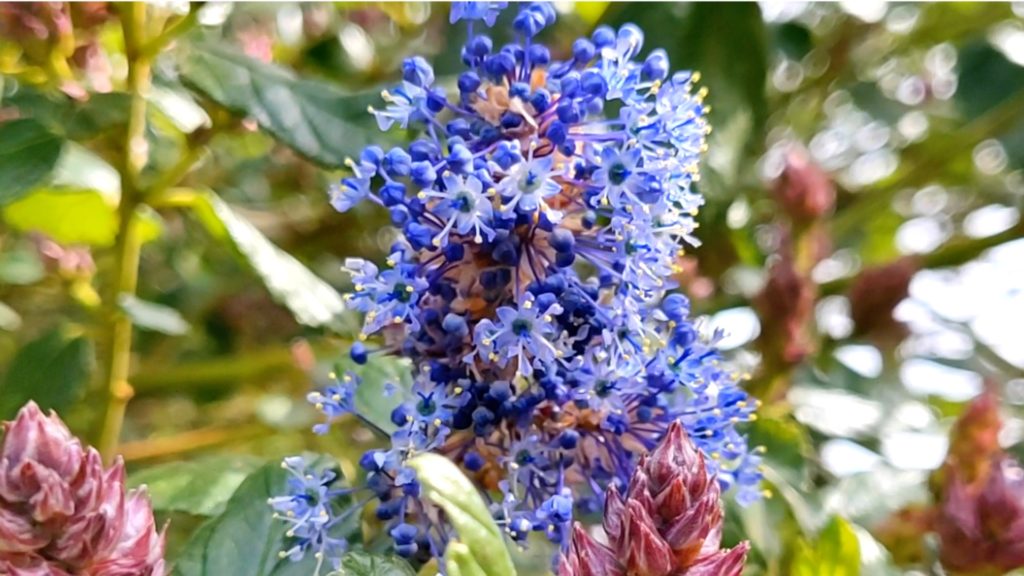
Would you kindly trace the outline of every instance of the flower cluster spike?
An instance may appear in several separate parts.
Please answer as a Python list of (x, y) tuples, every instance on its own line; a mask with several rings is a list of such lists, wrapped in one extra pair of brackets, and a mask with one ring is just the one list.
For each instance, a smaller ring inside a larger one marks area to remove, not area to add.
[(680, 424), (674, 422), (656, 449), (649, 455), (641, 458), (623, 498), (614, 487), (609, 490), (605, 504), (603, 526), (608, 543), (604, 544), (592, 538), (579, 523), (575, 523), (571, 544), (559, 567), (559, 576), (696, 576), (700, 575), (737, 576), (741, 573), (748, 548), (745, 542), (730, 550), (720, 550), (723, 515), (721, 507), (719, 486), (707, 471), (703, 455), (695, 447)]
[(28, 403), (12, 422), (4, 423), (4, 435), (0, 450), (0, 573), (16, 576), (163, 576), (164, 537), (156, 531), (151, 507), (144, 490), (125, 491), (124, 467), (120, 461), (105, 470), (97, 452), (91, 448), (84, 449), (55, 414), (44, 415), (34, 403)]
[[(466, 70), (457, 77), (455, 93), (448, 94), (425, 59), (413, 56), (403, 63), (401, 84), (381, 94), (386, 105), (370, 109), (382, 131), (401, 128), (422, 135), (407, 146), (385, 149), (372, 145), (348, 163), (351, 173), (329, 189), (331, 205), (344, 212), (365, 201), (387, 211), (399, 235), (384, 266), (354, 257), (344, 262), (355, 287), (346, 302), (366, 315), (360, 341), (351, 348), (351, 359), (360, 364), (376, 353), (408, 357), (415, 367), (411, 393), (392, 414), (391, 448), (367, 453), (361, 460), (369, 489), (381, 501), (375, 510), (402, 555), (424, 559), (442, 555), (448, 532), (438, 514), (419, 498), (419, 483), (405, 462), (418, 452), (435, 451), (454, 459), (493, 498), (494, 517), (512, 539), (523, 544), (533, 531), (567, 547), (574, 513), (601, 510), (609, 491), (624, 490), (639, 459), (655, 446), (674, 422), (682, 422), (722, 489), (734, 487), (740, 503), (760, 498), (759, 451), (750, 449), (736, 425), (754, 419), (756, 407), (714, 348), (720, 333), (700, 328), (690, 316), (688, 299), (671, 291), (683, 245), (696, 245), (694, 217), (703, 200), (694, 186), (709, 127), (697, 73), (671, 72), (665, 50), (656, 49), (641, 58), (644, 35), (636, 25), (597, 28), (590, 37), (577, 39), (563, 59), (556, 58), (537, 36), (555, 22), (555, 11), (549, 3), (518, 3), (511, 21), (517, 41), (500, 47), (472, 27), (493, 26), (505, 2), (454, 3), (451, 21), (467, 20), (471, 31), (461, 53)], [(350, 372), (308, 398), (329, 419), (352, 411), (360, 378)]]

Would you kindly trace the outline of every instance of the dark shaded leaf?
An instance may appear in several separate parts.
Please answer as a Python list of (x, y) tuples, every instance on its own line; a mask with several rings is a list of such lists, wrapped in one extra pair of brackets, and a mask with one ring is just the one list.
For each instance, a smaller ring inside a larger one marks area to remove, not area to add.
[(408, 563), (398, 557), (374, 555), (360, 551), (354, 551), (345, 555), (342, 561), (342, 575), (347, 576), (413, 576), (415, 573)]
[(372, 132), (367, 129), (368, 121), (367, 105), (379, 101), (379, 96), (346, 94), (333, 84), (296, 77), (292, 72), (281, 67), (256, 60), (227, 47), (213, 44), (203, 44), (191, 51), (182, 65), (182, 77), (186, 84), (234, 113), (254, 118), (262, 127), (276, 138), (315, 162), (331, 167), (342, 167), (346, 157), (357, 155), (362, 147), (369, 143)]
[[(279, 558), (279, 552), (289, 547), (285, 534), (288, 524), (274, 518), (267, 501), (270, 497), (284, 494), (287, 474), (277, 463), (268, 463), (247, 477), (230, 498), (223, 512), (196, 531), (172, 570), (172, 576), (313, 576), (317, 562), (312, 553), (299, 562)], [(338, 526), (347, 533), (338, 536), (347, 536), (354, 526)]]
[(217, 455), (190, 461), (179, 461), (153, 466), (129, 475), (129, 486), (134, 487), (143, 485), (147, 486), (153, 508), (161, 512), (182, 512), (199, 516), (213, 516), (221, 513), (232, 495), (249, 474), (259, 467), (262, 461), (253, 457), (232, 455)]
[(92, 366), (93, 355), (91, 342), (82, 336), (71, 336), (63, 328), (56, 328), (24, 346), (15, 356), (8, 369), (0, 386), (0, 420), (9, 420), (28, 400), (34, 400), (43, 410), (52, 409), (60, 411), (71, 405), (88, 379)]
[(55, 167), (60, 156), (64, 140), (51, 132), (39, 122), (33, 119), (23, 118), (0, 124), (0, 201), (0, 206), (4, 206), (22, 197), (48, 177)]

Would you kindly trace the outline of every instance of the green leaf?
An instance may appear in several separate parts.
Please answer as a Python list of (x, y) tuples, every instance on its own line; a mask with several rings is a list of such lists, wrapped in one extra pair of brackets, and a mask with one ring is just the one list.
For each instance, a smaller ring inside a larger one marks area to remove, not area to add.
[(486, 576), (486, 573), (474, 557), (467, 545), (457, 541), (451, 541), (448, 546), (445, 553), (445, 560), (448, 573), (448, 576)]
[(298, 78), (288, 69), (259, 61), (227, 47), (214, 44), (197, 45), (187, 56), (181, 67), (182, 78), (186, 84), (234, 113), (254, 118), (264, 130), (309, 159), (329, 167), (342, 167), (346, 157), (355, 155), (370, 141), (371, 133), (365, 126), (369, 119), (366, 106), (380, 99), (376, 96), (346, 94), (335, 85), (319, 81)]
[(36, 250), (28, 247), (9, 248), (0, 254), (0, 283), (12, 285), (30, 285), (44, 278), (46, 271)]
[[(487, 559), (482, 567), (485, 576), (515, 576), (515, 569), (501, 532), (475, 486), (452, 461), (438, 454), (426, 453), (411, 460), (408, 465), (415, 470), (426, 497), (444, 510), (449, 520), (458, 533), (458, 538), (476, 559)], [(471, 576), (471, 571), (462, 576)]]
[(46, 179), (51, 174), (60, 156), (64, 140), (49, 131), (35, 119), (23, 118), (0, 124), (0, 142), (4, 143), (0, 149), (0, 206), (6, 205), (20, 198)]
[(813, 547), (802, 541), (797, 541), (797, 549), (793, 560), (792, 573), (796, 576), (859, 576), (861, 567), (860, 548), (858, 538), (852, 527), (844, 520), (838, 516), (833, 518), (821, 533)]
[(28, 400), (33, 400), (43, 409), (63, 410), (72, 404), (87, 381), (91, 372), (93, 355), (91, 343), (85, 337), (70, 335), (66, 329), (56, 328), (24, 346), (14, 357), (0, 385), (0, 420), (9, 420)]
[(339, 576), (414, 576), (415, 572), (405, 560), (392, 556), (373, 555), (362, 551), (353, 551), (348, 553), (343, 557)]
[[(175, 564), (171, 576), (314, 576), (317, 562), (312, 552), (301, 561), (295, 562), (279, 557), (279, 553), (289, 547), (286, 535), (287, 523), (274, 518), (267, 502), (268, 498), (285, 494), (287, 473), (278, 464), (270, 463), (260, 468), (245, 479), (228, 501), (222, 513), (205, 524), (196, 532)], [(353, 526), (338, 526), (344, 533), (337, 536), (349, 536)]]
[(111, 246), (114, 242), (118, 227), (116, 209), (105, 196), (96, 190), (73, 188), (45, 188), (37, 191), (3, 208), (3, 216), (8, 225), (20, 231), (36, 231), (45, 233), (59, 243), (68, 244), (84, 244), (96, 246)]
[(200, 220), (215, 237), (229, 241), (248, 261), (277, 301), (289, 308), (299, 323), (314, 327), (328, 327), (342, 333), (355, 332), (354, 321), (346, 311), (344, 302), (337, 290), (318, 277), (299, 261), (273, 244), (251, 223), (239, 215), (226, 203), (215, 194), (199, 192), (191, 197), (190, 203)]
[(182, 512), (198, 516), (214, 516), (223, 512), (229, 499), (246, 477), (259, 467), (262, 461), (253, 457), (230, 455), (215, 455), (191, 461), (178, 461), (149, 467), (129, 475), (128, 482), (132, 488), (146, 484), (154, 510), (162, 512)]
[(133, 323), (140, 328), (176, 336), (186, 334), (190, 329), (190, 325), (178, 311), (173, 308), (160, 304), (142, 300), (131, 294), (122, 294), (118, 301), (119, 307), (131, 318)]

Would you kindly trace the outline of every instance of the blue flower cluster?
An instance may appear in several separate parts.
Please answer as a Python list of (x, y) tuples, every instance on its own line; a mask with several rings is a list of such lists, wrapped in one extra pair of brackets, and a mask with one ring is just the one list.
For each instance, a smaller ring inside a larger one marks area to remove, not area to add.
[[(362, 341), (350, 351), (355, 362), (366, 362), (368, 354), (387, 353), (410, 358), (416, 367), (411, 398), (394, 411), (391, 449), (367, 452), (361, 463), (399, 554), (423, 558), (442, 555), (448, 533), (419, 495), (419, 483), (404, 462), (417, 452), (436, 451), (456, 460), (492, 498), (495, 517), (513, 539), (523, 543), (532, 531), (544, 532), (553, 542), (566, 544), (574, 512), (599, 510), (608, 486), (625, 487), (639, 455), (651, 449), (673, 421), (680, 420), (706, 455), (723, 488), (735, 486), (741, 503), (760, 497), (759, 450), (750, 449), (735, 425), (755, 418), (756, 401), (747, 397), (714, 348), (718, 334), (702, 333), (690, 318), (688, 299), (672, 290), (682, 245), (696, 245), (694, 216), (703, 200), (693, 188), (709, 128), (696, 73), (670, 71), (666, 52), (657, 49), (640, 59), (644, 33), (634, 25), (598, 28), (590, 38), (576, 39), (567, 58), (559, 61), (535, 37), (556, 20), (549, 3), (520, 3), (512, 24), (520, 42), (496, 48), (489, 36), (471, 34), (461, 53), (467, 69), (457, 79), (457, 93), (448, 95), (424, 58), (405, 60), (401, 85), (382, 94), (387, 106), (371, 110), (381, 129), (416, 130), (423, 137), (402, 148), (367, 147), (349, 166), (352, 174), (330, 189), (331, 204), (342, 212), (366, 200), (387, 210), (401, 237), (392, 247), (385, 269), (356, 257), (344, 263), (355, 285), (348, 305), (365, 313)], [(351, 411), (358, 377), (347, 373), (331, 388), (309, 398), (328, 418)], [(451, 17), (492, 25), (505, 2), (454, 3)]]

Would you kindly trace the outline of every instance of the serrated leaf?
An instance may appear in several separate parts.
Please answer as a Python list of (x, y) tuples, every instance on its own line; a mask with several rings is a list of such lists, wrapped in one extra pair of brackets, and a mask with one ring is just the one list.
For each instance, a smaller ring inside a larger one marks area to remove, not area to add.
[(415, 571), (402, 559), (392, 556), (386, 556), (370, 554), (362, 551), (353, 551), (348, 553), (343, 557), (339, 576), (415, 576)]
[(0, 206), (9, 204), (24, 196), (36, 186), (46, 180), (56, 166), (64, 143), (63, 139), (51, 132), (38, 121), (28, 118), (22, 118), (0, 124), (0, 193)]
[(486, 560), (482, 568), (486, 576), (515, 576), (515, 569), (501, 532), (475, 486), (452, 461), (438, 454), (426, 453), (411, 460), (408, 465), (415, 470), (426, 497), (444, 510), (448, 519), (458, 534), (458, 540), (463, 543), (474, 557)]
[(0, 387), (0, 420), (10, 420), (22, 406), (30, 400), (34, 400), (43, 409), (63, 410), (72, 404), (89, 378), (92, 366), (92, 344), (85, 337), (70, 335), (65, 329), (56, 328), (27, 344), (17, 353), (8, 368)]
[(140, 328), (174, 336), (186, 334), (190, 329), (190, 325), (180, 313), (173, 308), (160, 304), (146, 301), (130, 294), (122, 294), (118, 300), (119, 308), (132, 319), (133, 324)]
[(215, 455), (191, 461), (178, 461), (149, 467), (129, 475), (128, 482), (130, 487), (147, 486), (153, 508), (161, 512), (181, 512), (198, 516), (213, 516), (221, 513), (232, 495), (243, 481), (263, 463), (254, 457), (230, 455)]
[(288, 308), (299, 323), (314, 327), (329, 327), (341, 333), (355, 332), (354, 320), (347, 314), (343, 299), (338, 291), (317, 276), (299, 261), (270, 242), (255, 226), (239, 215), (214, 193), (197, 193), (188, 200), (200, 219), (213, 236), (230, 241), (252, 266), (276, 300)]
[(276, 463), (268, 463), (248, 476), (229, 499), (223, 512), (198, 529), (174, 565), (172, 576), (314, 576), (317, 564), (313, 554), (306, 554), (303, 560), (296, 562), (280, 558), (278, 553), (290, 546), (285, 535), (287, 524), (274, 518), (267, 502), (268, 498), (285, 493), (287, 473)]
[(380, 99), (376, 96), (346, 94), (335, 85), (319, 81), (297, 78), (290, 70), (252, 58), (228, 47), (209, 43), (196, 46), (187, 56), (181, 67), (182, 79), (190, 87), (234, 113), (254, 118), (264, 130), (309, 159), (329, 167), (342, 167), (346, 157), (357, 155), (362, 147), (370, 143), (372, 132), (367, 129), (369, 117), (365, 107)]

